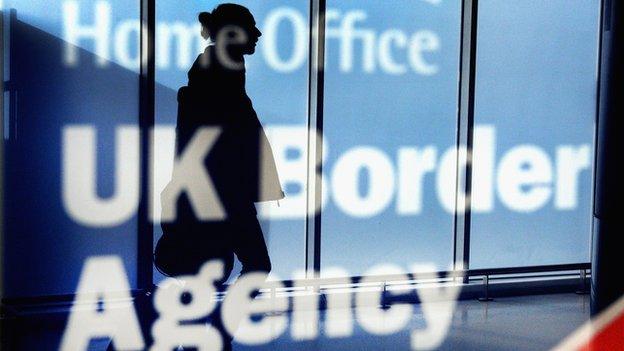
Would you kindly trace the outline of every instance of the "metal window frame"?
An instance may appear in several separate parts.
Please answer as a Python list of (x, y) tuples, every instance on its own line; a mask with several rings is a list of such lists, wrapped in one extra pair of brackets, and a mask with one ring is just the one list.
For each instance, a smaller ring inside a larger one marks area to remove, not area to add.
[[(461, 284), (462, 289), (484, 288), (486, 284), (480, 285), (477, 278), (491, 277), (490, 280), (516, 280), (551, 277), (556, 278), (570, 278), (582, 280), (587, 280), (587, 273), (591, 273), (591, 264), (587, 263), (538, 266), (531, 266), (516, 268), (501, 268), (458, 271), (425, 272), (418, 275), (418, 280), (413, 273), (403, 274), (395, 274), (368, 276), (355, 276), (324, 278), (310, 278), (295, 280), (288, 280), (282, 281), (285, 289), (290, 289), (294, 287), (313, 287), (320, 290), (323, 286), (338, 285), (342, 288), (351, 288), (361, 284), (363, 279), (366, 279), (366, 284), (382, 284), (389, 285), (423, 280), (427, 283), (442, 282), (448, 282), (454, 278), (469, 278), (466, 283)], [(18, 308), (26, 306), (54, 307), (57, 312), (60, 303), (72, 304), (75, 298), (75, 294), (64, 294), (62, 295), (55, 295), (28, 297), (16, 297), (4, 299), (2, 303), (7, 306)], [(144, 290), (131, 290), (131, 297), (138, 298), (144, 296)], [(544, 287), (543, 292), (560, 292), (556, 286)], [(517, 293), (507, 296), (523, 296), (523, 289), (516, 289)], [(345, 281), (350, 281), (346, 285)]]
[[(459, 96), (456, 144), (457, 150), (466, 150), (466, 154), (458, 152), (456, 164), (456, 209), (454, 217), (453, 250), (453, 269), (457, 271), (469, 270), (470, 264), (470, 241), (472, 174), (472, 160), (476, 75), (477, 32), (478, 26), (478, 0), (462, 0), (460, 60), (458, 91)], [(323, 145), (325, 49), (325, 24), (326, 0), (310, 0), (310, 50), (308, 104), (308, 177), (307, 198), (305, 266), (308, 277), (314, 278), (319, 275), (321, 268), (322, 207), (322, 179), (316, 174), (322, 174), (323, 164)], [(459, 166), (465, 164), (465, 168)]]
[(324, 94), (325, 52), (325, 28), (326, 0), (310, 0), (309, 61), (308, 110), (307, 191), (307, 201), (305, 221), (305, 259), (306, 277), (315, 278), (320, 274), (321, 263), (322, 193), (323, 150)]
[(144, 290), (150, 289), (153, 284), (153, 267), (152, 263), (153, 253), (153, 224), (149, 216), (151, 200), (153, 196), (153, 191), (150, 180), (152, 166), (151, 151), (153, 147), (152, 131), (155, 123), (155, 39), (156, 15), (155, 0), (140, 0), (140, 22), (141, 26), (140, 43), (140, 59), (139, 92), (140, 105), (139, 111), (140, 145), (141, 160), (140, 165), (140, 195), (138, 213), (138, 227), (137, 248), (138, 252), (137, 263), (137, 288)]
[(454, 217), (454, 242), (453, 265), (455, 270), (468, 270), (470, 266), (470, 248), (472, 181), (472, 169), (475, 97), (478, 15), (479, 0), (462, 0), (459, 79), (459, 90), (456, 145), (457, 154), (456, 171), (456, 207)]
[[(461, 271), (469, 269), (472, 174), (472, 158), (476, 72), (476, 61), (478, 13), (478, 0), (462, 0), (459, 90), (459, 100), (457, 124), (457, 150), (464, 149), (468, 152), (464, 154), (458, 152), (456, 164), (456, 209), (454, 218), (453, 261), (454, 270)], [(308, 185), (307, 198), (305, 266), (308, 278), (318, 277), (321, 269), (322, 204), (322, 180), (317, 174), (322, 174), (323, 164), (323, 127), (325, 52), (325, 22), (326, 0), (310, 0), (310, 46), (308, 126), (309, 130), (308, 143)], [(465, 171), (462, 170), (461, 164), (466, 164)]]

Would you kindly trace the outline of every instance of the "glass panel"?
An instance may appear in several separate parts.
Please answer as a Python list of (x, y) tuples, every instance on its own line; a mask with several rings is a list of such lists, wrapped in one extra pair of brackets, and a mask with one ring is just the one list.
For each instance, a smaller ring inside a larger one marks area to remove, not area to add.
[(5, 79), (9, 81), (4, 140), (6, 149), (5, 180), (5, 267), (21, 267), (5, 270), (5, 292), (7, 297), (71, 294), (76, 291), (83, 264), (92, 256), (111, 255), (119, 257), (123, 262), (131, 288), (137, 288), (137, 229), (136, 210), (139, 179), (134, 167), (138, 165), (138, 125), (139, 99), (137, 67), (124, 64), (127, 57), (138, 57), (137, 42), (131, 29), (139, 19), (139, 1), (96, 1), (4, 0), (4, 10), (15, 9), (16, 18), (11, 20), (5, 12), (5, 23), (9, 29), (7, 36)]
[[(272, 263), (272, 278), (290, 279), (296, 270), (303, 270), (305, 261), (304, 245), (305, 235), (304, 215), (305, 209), (307, 128), (309, 19), (309, 5), (306, 1), (292, 0), (272, 0), (268, 1), (243, 1), (237, 2), (249, 9), (262, 33), (255, 54), (246, 57), (246, 90), (260, 121), (264, 127), (272, 147), (282, 187), (286, 193), (286, 199), (278, 202), (268, 202), (257, 205), (258, 214)], [(156, 213), (160, 213), (160, 193), (170, 179), (178, 104), (176, 97), (178, 89), (187, 85), (189, 68), (209, 43), (201, 38), (198, 14), (203, 11), (212, 11), (221, 1), (188, 2), (182, 7), (178, 1), (158, 0), (157, 5), (157, 26), (156, 47), (157, 81), (156, 116), (157, 130), (155, 138), (157, 149), (155, 163), (156, 180), (155, 187)], [(154, 244), (160, 239), (162, 232), (158, 221), (155, 226)], [(231, 277), (235, 277), (240, 267), (238, 262)], [(162, 279), (162, 275), (155, 270), (155, 281)]]
[(596, 106), (596, 73), (599, 8), (599, 0), (558, 0), (550, 1), (530, 0), (504, 1), (485, 0), (480, 2), (479, 16), (474, 159), (475, 165), (471, 251), (471, 268), (504, 267), (589, 262), (594, 119)]
[(324, 133), (326, 138), (324, 172), (325, 183), (324, 210), (322, 214), (322, 275), (329, 274), (328, 268), (340, 267), (352, 275), (362, 275), (373, 266), (386, 263), (397, 264), (408, 270), (415, 264), (432, 264), (438, 269), (448, 269), (452, 262), (456, 159), (453, 155), (456, 138), (460, 25), (460, 3), (456, 1), (432, 2), (405, 0), (389, 3), (376, 1), (345, 1), (329, 0), (327, 14), (327, 46)]

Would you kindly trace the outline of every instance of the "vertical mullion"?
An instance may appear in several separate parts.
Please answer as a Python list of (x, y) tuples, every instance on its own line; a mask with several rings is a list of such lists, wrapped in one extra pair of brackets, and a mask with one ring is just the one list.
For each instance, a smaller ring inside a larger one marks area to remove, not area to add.
[(591, 197), (593, 203), (591, 210), (592, 222), (590, 225), (589, 246), (589, 261), (592, 262), (592, 256), (593, 234), (597, 228), (593, 219), (595, 212), (596, 203), (597, 183), (596, 184), (597, 176), (598, 146), (599, 136), (599, 130), (598, 126), (600, 113), (601, 83), (603, 56), (602, 52), (603, 48), (603, 30), (607, 29), (606, 26), (610, 24), (610, 18), (606, 24), (605, 21), (605, 8), (610, 0), (600, 0), (598, 15), (599, 17), (597, 38), (598, 37), (596, 69), (596, 90), (595, 101), (594, 132), (592, 143), (594, 154), (593, 153), (592, 178), (592, 190)]
[(456, 201), (454, 236), (454, 270), (468, 270), (470, 266), (470, 234), (471, 212), (473, 140), (475, 99), (477, 43), (478, 13), (478, 0), (462, 0), (460, 72), (458, 120), (457, 131), (457, 150)]
[[(5, 52), (4, 47), (5, 43), (4, 32), (4, 9), (0, 7), (0, 302), (4, 296), (4, 244), (4, 170), (5, 166), (4, 159), (4, 147), (5, 143), (4, 132), (4, 122), (7, 117), (4, 113), (4, 107), (5, 103), (4, 98), (5, 94), (4, 85), (5, 78), (4, 73), (5, 69), (4, 64), (5, 64), (4, 59)], [(2, 336), (1, 331), (0, 336)]]
[(305, 264), (308, 277), (316, 277), (321, 268), (321, 217), (322, 183), (321, 177), (323, 164), (323, 116), (324, 82), (325, 48), (325, 22), (326, 0), (310, 0), (310, 31), (309, 35), (310, 41), (308, 103), (308, 152), (306, 224), (306, 247), (305, 254), (306, 260)]
[[(6, 220), (4, 216), (5, 206), (5, 192), (4, 183), (6, 152), (5, 148), (10, 142), (12, 137), (11, 133), (12, 119), (17, 119), (16, 110), (13, 88), (14, 76), (13, 67), (11, 64), (14, 56), (13, 33), (13, 28), (17, 22), (17, 11), (14, 9), (8, 9), (0, 8), (0, 95), (0, 189), (0, 302), (4, 297), (4, 292), (6, 287), (4, 283), (5, 262), (4, 225)], [(0, 337), (3, 335), (0, 330)]]
[(155, 26), (155, 0), (141, 0), (140, 7), (141, 35), (140, 40), (140, 60), (139, 93), (140, 104), (139, 113), (140, 141), (140, 198), (138, 214), (138, 240), (137, 281), (139, 289), (149, 289), (153, 283), (152, 270), (153, 225), (149, 216), (149, 206), (151, 202), (152, 194), (149, 178), (151, 174), (151, 160), (149, 156), (153, 141), (151, 137), (151, 131), (154, 125), (155, 105)]

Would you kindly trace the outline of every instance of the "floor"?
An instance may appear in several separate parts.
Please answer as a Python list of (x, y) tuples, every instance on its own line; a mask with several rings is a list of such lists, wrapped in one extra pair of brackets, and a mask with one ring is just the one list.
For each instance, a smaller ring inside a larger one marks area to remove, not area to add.
[[(549, 350), (589, 319), (589, 295), (562, 294), (505, 298), (498, 298), (494, 301), (484, 303), (477, 301), (460, 301), (455, 311), (451, 328), (440, 350)], [(410, 330), (423, 328), (425, 324), (421, 310), (417, 309), (410, 325), (402, 332), (386, 337), (373, 336), (356, 327), (353, 337), (342, 339), (331, 339), (322, 337), (313, 342), (294, 342), (288, 337), (283, 337), (269, 345), (262, 347), (235, 347), (235, 350), (383, 350), (410, 350)]]
[[(475, 301), (460, 301), (455, 310), (451, 327), (440, 350), (549, 350), (586, 321), (589, 317), (589, 299), (588, 295), (564, 294), (555, 294), (506, 298), (500, 298), (486, 303)], [(414, 315), (408, 326), (396, 334), (381, 337), (368, 334), (356, 324), (352, 337), (334, 339), (324, 336), (324, 324), (320, 322), (320, 337), (313, 341), (292, 341), (288, 328), (282, 336), (269, 344), (253, 347), (234, 344), (234, 350), (244, 351), (251, 350), (269, 350), (273, 351), (286, 350), (390, 350), (394, 351), (410, 349), (410, 334), (412, 329), (422, 329), (426, 325), (420, 306), (416, 306)], [(13, 335), (13, 342), (8, 350), (57, 350), (64, 323), (62, 318), (56, 322), (43, 322), (33, 323), (27, 334), (17, 340)], [(108, 340), (94, 340), (89, 347), (92, 351), (107, 350)], [(323, 313), (320, 321), (324, 320)]]

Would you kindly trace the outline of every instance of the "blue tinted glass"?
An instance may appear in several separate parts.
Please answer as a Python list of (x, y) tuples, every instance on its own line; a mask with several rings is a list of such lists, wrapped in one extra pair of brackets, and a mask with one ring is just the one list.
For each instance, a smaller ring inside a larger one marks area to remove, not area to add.
[[(135, 164), (138, 151), (138, 138), (128, 134), (126, 147), (118, 156), (121, 129), (138, 132), (139, 80), (135, 68), (119, 65), (126, 59), (125, 55), (137, 56), (138, 52), (116, 47), (115, 42), (122, 40), (137, 46), (131, 32), (118, 34), (129, 23), (139, 23), (139, 1), (112, 0), (103, 1), (3, 0), (3, 10), (15, 9), (16, 19), (5, 16), (6, 33), (5, 74), (11, 99), (6, 101), (10, 115), (5, 115), (5, 189), (4, 266), (20, 268), (5, 271), (5, 292), (8, 297), (72, 294), (76, 291), (80, 273), (87, 259), (94, 256), (112, 255), (122, 259), (131, 289), (137, 288), (137, 224), (135, 194), (138, 199), (138, 176), (118, 177), (118, 163)], [(87, 156), (82, 158), (77, 168), (67, 165), (78, 159), (77, 155)], [(118, 212), (105, 204), (118, 203)]]
[(339, 267), (354, 275), (361, 275), (374, 265), (392, 263), (408, 269), (414, 264), (432, 264), (443, 270), (450, 267), (453, 254), (453, 218), (455, 191), (455, 158), (452, 151), (456, 138), (460, 18), (460, 5), (458, 1), (333, 1), (328, 1), (326, 36), (327, 42), (324, 131), (326, 140), (324, 172), (325, 184), (324, 209), (322, 213), (322, 274), (330, 267)]
[(535, 0), (505, 1), (484, 0), (480, 2), (479, 14), (474, 163), (475, 168), (471, 249), (471, 268), (480, 268), (587, 262), (589, 257), (594, 122), (596, 103), (596, 75), (599, 0), (566, 0), (544, 1)]

